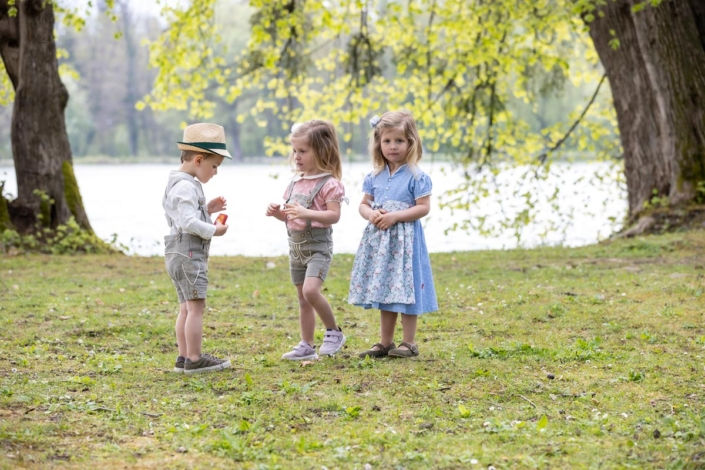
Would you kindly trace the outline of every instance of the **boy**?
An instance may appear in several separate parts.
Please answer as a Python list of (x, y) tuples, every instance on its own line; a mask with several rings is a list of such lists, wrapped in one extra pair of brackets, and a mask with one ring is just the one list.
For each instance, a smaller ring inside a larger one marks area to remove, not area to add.
[(183, 141), (177, 143), (181, 153), (181, 167), (170, 172), (162, 203), (171, 233), (165, 237), (165, 265), (176, 289), (180, 305), (180, 310), (175, 326), (179, 356), (176, 361), (174, 371), (189, 374), (220, 370), (230, 367), (230, 362), (201, 352), (203, 318), (208, 280), (207, 276), (209, 248), (211, 237), (224, 235), (229, 226), (212, 222), (209, 215), (226, 209), (226, 198), (217, 197), (206, 204), (202, 186), (217, 174), (217, 170), (225, 158), (232, 158), (226, 148), (223, 127), (215, 124), (199, 123), (184, 128)]

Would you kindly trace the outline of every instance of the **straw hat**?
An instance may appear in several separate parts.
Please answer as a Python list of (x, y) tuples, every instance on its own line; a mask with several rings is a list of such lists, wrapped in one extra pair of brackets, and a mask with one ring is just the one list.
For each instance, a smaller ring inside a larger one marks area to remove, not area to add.
[(231, 155), (226, 149), (224, 129), (220, 125), (209, 123), (198, 123), (187, 126), (184, 130), (183, 141), (177, 142), (179, 150), (203, 151), (202, 150), (232, 159)]

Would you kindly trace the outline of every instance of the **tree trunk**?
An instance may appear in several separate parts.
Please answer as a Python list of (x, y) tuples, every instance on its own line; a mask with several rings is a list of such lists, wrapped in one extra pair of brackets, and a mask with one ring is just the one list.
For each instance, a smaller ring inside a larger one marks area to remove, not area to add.
[[(642, 2), (638, 0), (609, 0), (600, 9), (603, 16), (595, 14), (595, 20), (589, 23), (590, 34), (610, 82), (624, 153), (630, 217), (636, 217), (652, 196), (667, 197), (671, 206), (683, 205), (694, 201), (697, 196), (698, 183), (705, 182), (705, 8), (701, 0), (665, 0), (657, 7), (647, 6), (639, 12), (632, 12), (632, 7)], [(609, 43), (616, 38), (620, 44), (615, 48)]]
[(229, 109), (228, 132), (230, 138), (227, 145), (230, 152), (233, 158), (233, 161), (243, 161), (243, 155), (241, 143), (241, 124), (237, 122), (236, 115), (237, 105), (235, 101)]
[(68, 100), (68, 92), (59, 78), (54, 37), (54, 14), (52, 4), (43, 0), (20, 0), (16, 1), (17, 15), (13, 17), (8, 16), (8, 0), (0, 0), (0, 53), (15, 90), (11, 135), (13, 157), (17, 180), (18, 198), (10, 203), (10, 215), (16, 230), (25, 233), (34, 230), (39, 220), (42, 226), (54, 228), (61, 224), (67, 223), (72, 215), (83, 229), (91, 230), (74, 176), (71, 152), (65, 125), (64, 111)]
[(232, 153), (233, 161), (243, 161), (243, 154), (241, 144), (241, 124), (234, 120), (232, 120), (230, 124), (230, 129), (229, 134), (233, 143), (228, 143), (228, 147), (232, 147)]
[(138, 80), (136, 79), (137, 55), (133, 33), (134, 25), (132, 22), (128, 1), (120, 3), (123, 25), (123, 36), (125, 41), (127, 64), (127, 89), (125, 98), (126, 114), (129, 142), (130, 152), (132, 156), (136, 156), (138, 152), (139, 130), (135, 105), (139, 99), (140, 93)]

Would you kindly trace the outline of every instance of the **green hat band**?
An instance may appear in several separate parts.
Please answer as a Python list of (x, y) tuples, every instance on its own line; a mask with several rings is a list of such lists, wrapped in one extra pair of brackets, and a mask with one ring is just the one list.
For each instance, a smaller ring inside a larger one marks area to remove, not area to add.
[(180, 144), (190, 145), (206, 149), (210, 148), (211, 149), (215, 149), (226, 150), (226, 143), (200, 142), (176, 142)]

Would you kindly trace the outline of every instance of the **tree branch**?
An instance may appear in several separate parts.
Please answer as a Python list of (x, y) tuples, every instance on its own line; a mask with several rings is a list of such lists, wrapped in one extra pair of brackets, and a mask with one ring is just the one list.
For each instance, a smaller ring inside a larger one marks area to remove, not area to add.
[(568, 138), (572, 132), (579, 124), (584, 117), (591, 106), (594, 102), (599, 92), (601, 86), (607, 76), (605, 72), (598, 84), (595, 91), (592, 96), (590, 100), (581, 114), (578, 118), (573, 124), (564, 136), (553, 146), (539, 155), (538, 158), (540, 164), (542, 165), (547, 160), (548, 154), (554, 151), (560, 147)]

